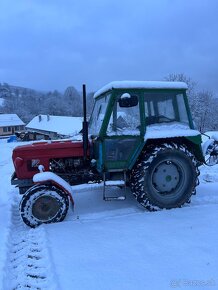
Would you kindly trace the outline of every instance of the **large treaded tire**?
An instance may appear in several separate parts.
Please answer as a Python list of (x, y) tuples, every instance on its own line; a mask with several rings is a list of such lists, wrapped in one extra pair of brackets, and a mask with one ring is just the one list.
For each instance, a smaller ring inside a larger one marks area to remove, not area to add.
[(66, 193), (60, 189), (52, 185), (38, 185), (31, 188), (24, 194), (22, 199), (20, 203), (20, 210), (21, 216), (25, 224), (33, 228), (34, 228), (44, 223), (53, 223), (63, 221), (67, 213), (69, 206), (69, 201), (68, 197)]
[(180, 145), (173, 143), (165, 143), (160, 145), (150, 147), (145, 150), (144, 155), (132, 171), (130, 183), (130, 187), (133, 193), (138, 202), (149, 211), (153, 211), (164, 208), (169, 209), (179, 207), (188, 202), (190, 202), (191, 197), (196, 191), (196, 187), (199, 183), (198, 179), (199, 171), (197, 165), (197, 161), (195, 157), (188, 149), (185, 145)]

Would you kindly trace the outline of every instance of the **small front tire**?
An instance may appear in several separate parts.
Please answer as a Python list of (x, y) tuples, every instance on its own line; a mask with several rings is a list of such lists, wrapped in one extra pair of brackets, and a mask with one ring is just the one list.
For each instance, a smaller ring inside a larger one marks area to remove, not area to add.
[(24, 194), (20, 204), (20, 208), (21, 216), (25, 224), (33, 228), (34, 228), (44, 223), (53, 223), (63, 221), (67, 213), (69, 206), (69, 200), (67, 194), (62, 190), (52, 185), (39, 185), (31, 188)]

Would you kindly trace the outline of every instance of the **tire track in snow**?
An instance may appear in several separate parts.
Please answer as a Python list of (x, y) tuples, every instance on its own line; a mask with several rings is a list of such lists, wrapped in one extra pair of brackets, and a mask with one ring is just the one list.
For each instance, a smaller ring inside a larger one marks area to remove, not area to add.
[(42, 290), (46, 289), (53, 290), (61, 289), (57, 285), (57, 279), (54, 278), (53, 270), (47, 245), (46, 234), (44, 226), (41, 226), (35, 229), (31, 229), (24, 225), (19, 214), (19, 201), (17, 198), (12, 205), (12, 212), (10, 233), (8, 243), (8, 255), (5, 267), (3, 286), (3, 290), (16, 290), (21, 289)]

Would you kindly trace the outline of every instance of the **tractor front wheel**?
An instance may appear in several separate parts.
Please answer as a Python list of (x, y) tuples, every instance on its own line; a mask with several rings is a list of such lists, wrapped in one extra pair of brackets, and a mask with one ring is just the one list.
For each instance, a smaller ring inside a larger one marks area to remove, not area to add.
[(38, 226), (43, 223), (51, 223), (58, 222), (62, 221), (65, 217), (67, 213), (69, 205), (69, 201), (68, 197), (65, 192), (58, 188), (52, 185), (39, 185), (31, 188), (24, 194), (20, 204), (20, 208), (21, 216), (25, 224), (33, 228)]
[(137, 201), (147, 209), (151, 211), (164, 208), (168, 209), (182, 206), (184, 203), (189, 202), (191, 195), (195, 193), (195, 188), (198, 183), (198, 175), (199, 173), (196, 160), (193, 154), (183, 145), (179, 145), (172, 143), (167, 143), (154, 147), (146, 152), (142, 159), (134, 169), (132, 173), (132, 182), (134, 183), (131, 187)]

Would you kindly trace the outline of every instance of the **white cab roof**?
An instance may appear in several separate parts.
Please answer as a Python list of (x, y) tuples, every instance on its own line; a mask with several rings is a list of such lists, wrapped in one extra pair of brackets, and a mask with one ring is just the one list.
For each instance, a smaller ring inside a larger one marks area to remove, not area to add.
[(104, 93), (110, 90), (115, 89), (187, 89), (188, 87), (186, 83), (182, 82), (178, 82), (160, 81), (116, 81), (108, 84), (103, 87), (94, 94), (94, 98), (95, 98)]

